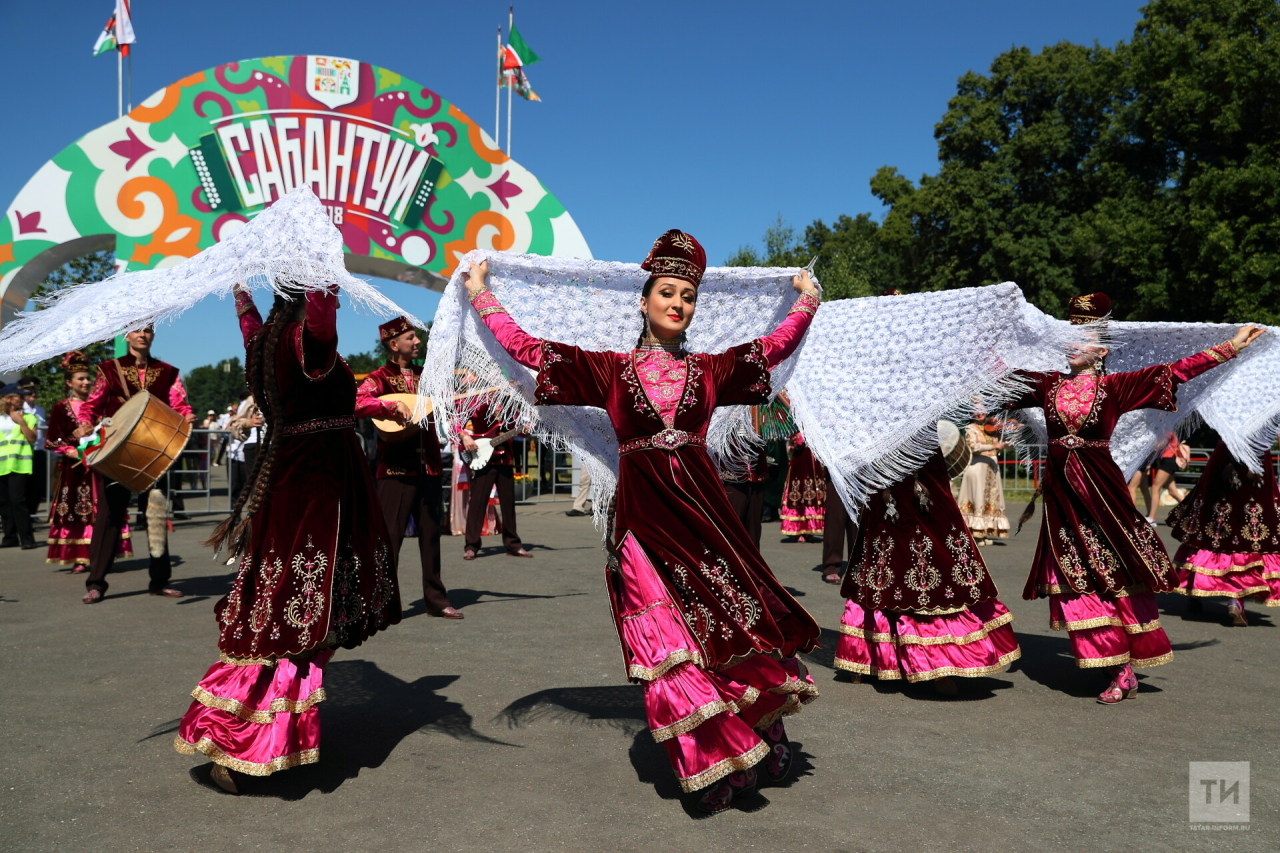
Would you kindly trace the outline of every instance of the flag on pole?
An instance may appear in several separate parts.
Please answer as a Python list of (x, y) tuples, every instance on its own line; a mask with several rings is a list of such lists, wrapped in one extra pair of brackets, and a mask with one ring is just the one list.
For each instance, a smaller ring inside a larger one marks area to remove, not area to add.
[(99, 34), (94, 46), (94, 57), (99, 56), (116, 48), (115, 27), (115, 16), (113, 15), (109, 19), (101, 33)]
[(526, 100), (540, 102), (541, 98), (532, 89), (527, 77), (522, 69), (518, 67), (504, 72), (502, 85), (511, 88), (517, 94)]
[(510, 28), (508, 43), (505, 48), (503, 59), (503, 70), (516, 69), (540, 61), (540, 57), (529, 47), (512, 24)]
[(115, 26), (115, 40), (123, 56), (128, 56), (131, 46), (136, 40), (131, 17), (131, 0), (116, 0), (116, 7), (114, 16)]
[(94, 56), (99, 56), (111, 50), (119, 49), (123, 55), (128, 55), (130, 45), (136, 41), (131, 19), (130, 0), (116, 0), (115, 12), (109, 19), (94, 45)]

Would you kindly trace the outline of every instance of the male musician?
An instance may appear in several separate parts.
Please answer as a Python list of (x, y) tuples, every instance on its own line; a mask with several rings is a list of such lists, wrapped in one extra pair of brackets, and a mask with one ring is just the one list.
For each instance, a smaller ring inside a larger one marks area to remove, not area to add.
[[(428, 615), (460, 620), (465, 616), (450, 604), (441, 576), (442, 458), (433, 415), (429, 415), (426, 424), (411, 438), (396, 443), (378, 438), (376, 454), (376, 488), (392, 543), (392, 552), (397, 562), (409, 518), (413, 518), (417, 526), (425, 607)], [(379, 400), (387, 394), (416, 394), (422, 367), (414, 363), (420, 354), (421, 342), (407, 318), (400, 317), (379, 326), (380, 341), (387, 353), (387, 362), (369, 374), (357, 391), (356, 416), (394, 419), (402, 423), (411, 419), (411, 411), (405, 403)]]
[[(86, 403), (79, 409), (77, 437), (88, 434), (96, 423), (115, 414), (130, 397), (144, 390), (159, 398), (192, 423), (195, 419), (177, 368), (150, 356), (155, 331), (150, 326), (124, 335), (129, 353), (119, 358), (106, 360), (99, 365), (98, 379)], [(96, 603), (104, 597), (108, 587), (105, 577), (113, 565), (122, 527), (127, 518), (130, 494), (129, 488), (95, 473), (95, 484), (100, 497), (92, 534), (89, 572), (86, 582), (87, 592), (81, 600), (87, 604)], [(164, 491), (153, 486), (146, 494), (150, 564), (149, 595), (179, 598), (183, 593), (167, 586), (173, 571), (168, 548), (167, 520), (163, 511), (152, 514), (151, 507), (164, 508)]]
[[(468, 503), (463, 560), (475, 560), (481, 545), (481, 533), (489, 496), (496, 483), (498, 493), (503, 542), (509, 556), (531, 558), (532, 554), (524, 548), (516, 530), (514, 487), (514, 460), (508, 440), (495, 447), (487, 464), (478, 471), (471, 471), (469, 479), (470, 498)], [(461, 432), (460, 440), (464, 450), (474, 452), (477, 448), (476, 438), (494, 438), (506, 431), (487, 402), (479, 402), (472, 410), (469, 427)]]

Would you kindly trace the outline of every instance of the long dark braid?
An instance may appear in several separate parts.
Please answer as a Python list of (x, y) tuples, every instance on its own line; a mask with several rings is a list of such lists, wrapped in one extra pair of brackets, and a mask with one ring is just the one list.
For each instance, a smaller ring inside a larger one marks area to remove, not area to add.
[(216, 528), (205, 544), (219, 551), (230, 542), (233, 556), (241, 551), (248, 538), (252, 517), (261, 507), (267, 493), (278, 445), (277, 421), (283, 411), (275, 374), (276, 355), (281, 336), (292, 319), (297, 304), (295, 300), (277, 295), (271, 311), (261, 330), (251, 340), (248, 348), (246, 378), (255, 401), (266, 419), (265, 432), (259, 440), (260, 446), (245, 486), (240, 493), (229, 517)]

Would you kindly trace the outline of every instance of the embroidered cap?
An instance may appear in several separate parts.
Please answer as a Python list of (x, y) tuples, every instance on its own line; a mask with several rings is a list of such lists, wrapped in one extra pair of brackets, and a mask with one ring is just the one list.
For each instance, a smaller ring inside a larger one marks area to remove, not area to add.
[(413, 326), (405, 317), (401, 316), (380, 325), (379, 327), (380, 337), (380, 341), (384, 344), (397, 337), (405, 333), (413, 330)]
[(78, 372), (90, 372), (89, 357), (84, 353), (80, 351), (72, 351), (65, 354), (61, 362), (61, 367), (68, 376)]
[(1104, 293), (1094, 293), (1073, 297), (1069, 302), (1068, 317), (1070, 324), (1079, 325), (1108, 319), (1111, 315), (1112, 307), (1110, 298)]
[(706, 253), (695, 238), (677, 229), (673, 229), (666, 232), (655, 241), (641, 268), (654, 277), (664, 276), (677, 278), (698, 286), (706, 268)]

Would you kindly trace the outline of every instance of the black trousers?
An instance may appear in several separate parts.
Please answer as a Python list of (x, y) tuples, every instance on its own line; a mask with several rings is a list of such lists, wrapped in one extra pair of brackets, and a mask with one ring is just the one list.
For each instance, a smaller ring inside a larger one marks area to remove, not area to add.
[(34, 450), (32, 459), (33, 465), (33, 471), (27, 480), (25, 502), (31, 516), (38, 516), (40, 505), (45, 501), (48, 479), (48, 451)]
[(377, 492), (391, 540), (391, 550), (398, 569), (407, 523), (410, 517), (414, 518), (418, 531), (418, 542), (422, 571), (423, 595), (427, 611), (436, 614), (451, 606), (441, 576), (441, 553), (442, 485), (440, 475), (417, 477), (389, 477), (376, 480)]
[[(86, 588), (99, 590), (105, 593), (109, 585), (105, 578), (113, 566), (121, 534), (121, 529), (127, 519), (130, 501), (130, 491), (122, 485), (107, 480), (99, 474), (94, 474), (100, 500), (95, 517), (91, 542), (89, 571), (86, 581)], [(160, 591), (168, 585), (172, 575), (172, 565), (167, 546), (167, 531), (165, 531), (166, 543), (165, 553), (161, 555), (151, 555), (149, 563), (149, 590)]]
[(479, 551), (481, 543), (481, 533), (489, 495), (496, 483), (497, 489), (504, 546), (508, 552), (518, 551), (522, 543), (517, 533), (514, 500), (514, 466), (489, 464), (479, 471), (471, 474), (468, 485), (470, 493), (464, 538), (466, 548)]
[(730, 503), (736, 514), (757, 546), (759, 547), (762, 534), (762, 517), (763, 513), (765, 482), (725, 482), (723, 484)]
[(826, 491), (823, 549), (823, 574), (841, 574), (842, 564), (846, 558), (845, 553), (845, 543), (846, 537), (848, 542), (848, 553), (850, 557), (856, 543), (857, 527), (847, 510), (828, 476), (825, 481)]
[(12, 473), (0, 476), (0, 515), (2, 519), (4, 544), (30, 545), (34, 543), (33, 525), (27, 502), (27, 489), (33, 474)]

